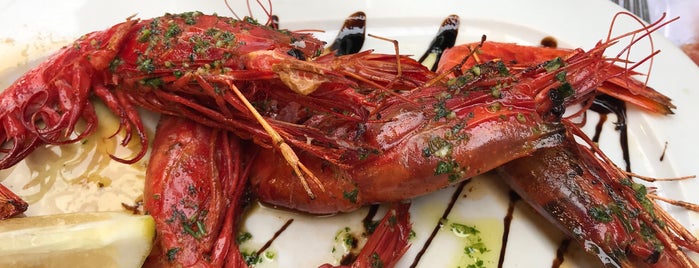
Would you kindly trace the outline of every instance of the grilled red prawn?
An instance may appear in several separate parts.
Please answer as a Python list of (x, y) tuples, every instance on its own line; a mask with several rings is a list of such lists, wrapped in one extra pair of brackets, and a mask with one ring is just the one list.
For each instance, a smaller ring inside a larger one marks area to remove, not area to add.
[[(327, 130), (330, 135), (345, 136), (349, 133), (360, 133), (356, 139), (378, 150), (367, 152), (364, 160), (349, 169), (318, 161), (314, 156), (303, 153), (299, 157), (323, 183), (325, 191), (311, 189), (319, 194), (315, 200), (299, 195), (299, 186), (294, 184), (288, 169), (278, 164), (282, 161), (274, 151), (263, 151), (251, 170), (251, 180), (254, 190), (262, 201), (275, 205), (315, 213), (330, 213), (353, 210), (366, 204), (404, 200), (435, 191), (462, 180), (491, 170), (514, 159), (528, 155), (541, 148), (551, 146), (565, 130), (559, 123), (567, 105), (584, 100), (595, 94), (597, 87), (610, 78), (620, 76), (619, 68), (605, 62), (611, 60), (603, 56), (604, 50), (614, 42), (600, 44), (588, 52), (576, 51), (564, 59), (556, 59), (524, 69), (510, 69), (501, 61), (486, 62), (447, 82), (437, 81), (434, 85), (420, 88), (404, 95), (415, 103), (406, 102), (399, 98), (394, 98), (371, 112), (381, 118), (368, 122), (365, 128), (335, 120), (331, 116), (321, 117), (307, 124)], [(275, 161), (278, 168), (270, 168), (269, 161)]]
[(156, 222), (157, 235), (155, 243), (145, 267), (222, 267), (226, 265), (234, 267), (246, 267), (235, 241), (238, 220), (242, 213), (243, 203), (241, 199), (246, 183), (244, 164), (247, 161), (243, 155), (239, 138), (223, 130), (210, 128), (187, 119), (168, 116), (163, 116), (159, 123), (153, 143), (153, 150), (146, 174), (146, 185), (144, 193), (144, 211), (153, 216)]
[(575, 240), (588, 252), (599, 257), (605, 265), (628, 267), (698, 267), (687, 255), (683, 249), (699, 252), (699, 241), (687, 230), (666, 212), (652, 199), (646, 196), (647, 190), (645, 186), (635, 182), (603, 156), (599, 156), (602, 152), (589, 140), (590, 147), (584, 146), (574, 141), (574, 136), (580, 134), (573, 125), (568, 124), (568, 131), (558, 145), (537, 150), (530, 156), (516, 159), (496, 169), (501, 178), (529, 204), (542, 215)]
[[(274, 109), (276, 102), (297, 103), (311, 111), (339, 114), (356, 121), (366, 120), (368, 113), (364, 107), (366, 103), (354, 91), (354, 87), (384, 85), (406, 88), (412, 87), (428, 78), (408, 74), (424, 74), (422, 67), (403, 58), (403, 79), (394, 81), (397, 76), (396, 63), (393, 57), (367, 53), (342, 57), (337, 57), (331, 54), (320, 56), (324, 43), (307, 34), (299, 34), (260, 25), (249, 19), (241, 21), (193, 12), (142, 21), (134, 26), (121, 51), (111, 62), (110, 90), (102, 95), (115, 95), (119, 105), (112, 108), (122, 114), (133, 103), (158, 112), (186, 117), (209, 126), (230, 130), (245, 138), (251, 138), (263, 146), (275, 147), (283, 141), (330, 161), (337, 162), (355, 149), (351, 145), (328, 139), (317, 130), (300, 125), (291, 124), (271, 114), (284, 113)], [(253, 115), (253, 110), (259, 111), (283, 140), (279, 140), (270, 130), (260, 126), (261, 120)], [(246, 106), (245, 99), (254, 105), (254, 109)]]
[[(146, 20), (128, 20), (103, 31), (87, 34), (66, 47), (26, 74), (0, 94), (0, 144), (0, 168), (10, 167), (22, 159), (36, 147), (45, 144), (63, 144), (77, 141), (92, 133), (98, 121), (89, 99), (91, 95), (98, 97), (121, 119), (121, 125), (126, 135), (122, 144), (128, 144), (133, 132), (137, 133), (142, 149), (132, 158), (112, 156), (116, 160), (126, 163), (133, 163), (142, 158), (149, 142), (135, 106), (140, 106), (161, 113), (186, 117), (209, 126), (229, 130), (246, 139), (252, 139), (263, 146), (279, 148), (301, 178), (300, 163), (293, 163), (294, 153), (287, 143), (334, 163), (340, 163), (340, 159), (353, 159), (360, 148), (346, 140), (329, 139), (319, 130), (303, 125), (289, 123), (284, 116), (295, 118), (321, 112), (336, 114), (355, 121), (364, 121), (369, 114), (364, 106), (370, 105), (352, 88), (372, 86), (379, 87), (391, 85), (392, 89), (410, 88), (427, 79), (423, 67), (404, 57), (401, 71), (394, 67), (398, 64), (394, 57), (366, 53), (344, 57), (331, 54), (319, 57), (324, 44), (310, 35), (275, 29), (256, 23), (253, 19), (238, 20), (195, 12), (179, 13)], [(306, 107), (309, 113), (290, 114), (275, 109), (277, 103), (292, 103)], [(85, 128), (75, 129), (78, 121), (84, 121)], [(402, 72), (402, 79), (395, 79)]]

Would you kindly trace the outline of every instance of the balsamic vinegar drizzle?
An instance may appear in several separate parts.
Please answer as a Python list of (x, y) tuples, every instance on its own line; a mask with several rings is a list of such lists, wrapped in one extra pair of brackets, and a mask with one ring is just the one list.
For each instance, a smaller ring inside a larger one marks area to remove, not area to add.
[(615, 130), (619, 131), (620, 137), (619, 143), (622, 151), (624, 161), (626, 165), (626, 171), (630, 172), (631, 170), (630, 156), (629, 152), (628, 141), (626, 107), (625, 103), (606, 94), (602, 94), (597, 96), (594, 100), (590, 110), (598, 113), (601, 119), (596, 123), (595, 133), (592, 139), (594, 142), (598, 142), (600, 137), (603, 125), (607, 119), (607, 115), (611, 113), (615, 114), (617, 118), (617, 122), (615, 122)]
[(373, 219), (377, 213), (379, 206), (380, 205), (373, 204), (375, 205), (371, 205), (367, 214), (363, 219), (362, 221), (364, 228), (365, 226), (366, 231), (370, 231), (368, 227), (372, 226), (374, 223)]
[(661, 163), (664, 159), (665, 154), (667, 150), (668, 144), (667, 140), (664, 144), (664, 147), (661, 155), (659, 159), (660, 162), (661, 160)]
[(506, 215), (503, 219), (503, 223), (504, 227), (503, 229), (502, 242), (498, 262), (498, 266), (499, 268), (503, 267), (508, 240), (509, 236), (510, 228), (516, 203), (522, 199), (515, 191), (509, 190), (509, 200), (508, 209)]
[(442, 226), (441, 222), (446, 220), (452, 209), (457, 200), (463, 191), (465, 185), (471, 181), (470, 178), (459, 183), (457, 187), (451, 197), (448, 205), (445, 209), (440, 219), (434, 227), (430, 235), (414, 259), (412, 263), (409, 267), (412, 268), (416, 267), (422, 257), (426, 251), (430, 246), (434, 238)]
[(553, 48), (557, 48), (558, 44), (557, 40), (554, 37), (549, 36), (542, 38), (542, 40), (540, 41), (540, 45), (544, 47)]
[(564, 260), (564, 255), (573, 239), (569, 238), (566, 238), (561, 241), (561, 242), (556, 252), (556, 260), (555, 258), (552, 264), (552, 268), (557, 268), (561, 266), (563, 264)]
[(272, 15), (271, 18), (269, 26), (273, 28), (274, 29), (279, 29), (279, 17), (276, 15)]
[(256, 252), (257, 256), (259, 256), (272, 245), (273, 242), (288, 228), (294, 220), (295, 219), (291, 218), (286, 221), (284, 225), (282, 225), (268, 241)]
[(364, 12), (359, 11), (352, 14), (345, 20), (342, 27), (333, 43), (327, 48), (332, 51), (334, 50), (336, 55), (347, 55), (356, 53), (360, 51), (365, 41), (366, 25), (366, 16)]
[[(430, 44), (426, 52), (420, 57), (419, 62), (427, 65), (431, 65), (430, 70), (432, 71), (436, 71), (438, 63), (445, 49), (453, 47), (457, 37), (460, 24), (460, 18), (456, 15), (449, 15), (442, 23), (436, 35)], [(428, 64), (427, 60), (434, 61)]]

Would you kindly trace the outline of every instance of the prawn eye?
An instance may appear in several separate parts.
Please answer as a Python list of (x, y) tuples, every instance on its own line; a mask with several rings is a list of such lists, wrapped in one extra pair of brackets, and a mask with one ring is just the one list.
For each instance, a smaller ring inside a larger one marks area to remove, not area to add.
[(657, 249), (655, 249), (651, 255), (645, 260), (648, 263), (656, 263), (659, 261), (661, 252)]
[(300, 60), (306, 60), (306, 57), (303, 52), (297, 49), (293, 48), (287, 52), (287, 54), (296, 58)]
[(548, 92), (549, 97), (552, 103), (552, 107), (550, 111), (557, 119), (561, 118), (565, 112), (565, 102), (564, 104), (565, 96), (561, 94), (560, 90), (556, 88), (557, 89), (553, 89)]

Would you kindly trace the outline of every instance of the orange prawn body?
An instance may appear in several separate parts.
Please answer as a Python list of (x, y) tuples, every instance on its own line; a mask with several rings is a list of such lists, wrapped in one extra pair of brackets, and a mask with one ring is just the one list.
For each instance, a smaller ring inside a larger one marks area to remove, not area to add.
[(239, 139), (222, 130), (210, 128), (187, 119), (168, 116), (163, 116), (158, 126), (153, 143), (153, 150), (146, 174), (146, 186), (144, 192), (144, 209), (155, 219), (157, 232), (155, 244), (145, 267), (222, 267), (226, 264), (236, 267), (246, 267), (235, 241), (237, 221), (242, 213), (242, 195), (245, 188), (244, 159)]
[[(250, 19), (240, 20), (193, 12), (176, 15), (169, 15), (140, 23), (134, 27), (122, 50), (111, 63), (112, 71), (110, 90), (102, 95), (116, 95), (119, 105), (112, 108), (119, 113), (133, 104), (162, 113), (186, 117), (202, 124), (235, 132), (239, 136), (267, 147), (277, 146), (234, 91), (238, 90), (288, 143), (329, 161), (338, 163), (341, 158), (357, 149), (352, 145), (329, 139), (318, 129), (309, 128), (302, 120), (319, 113), (341, 114), (352, 121), (364, 121), (368, 115), (367, 102), (354, 89), (369, 85), (379, 86), (391, 84), (393, 89), (412, 87), (429, 79), (431, 75), (420, 65), (402, 58), (406, 78), (395, 82), (397, 61), (392, 57), (363, 53), (349, 56), (321, 55), (324, 43), (309, 34), (295, 33), (258, 24)], [(291, 103), (301, 106), (306, 110), (286, 117), (276, 108)]]
[(399, 201), (430, 193), (462, 180), (485, 172), (514, 158), (521, 157), (546, 144), (545, 137), (553, 135), (558, 131), (556, 126), (536, 123), (533, 114), (501, 112), (489, 120), (474, 122), (475, 126), (457, 123), (431, 122), (433, 118), (418, 111), (394, 111), (399, 114), (385, 114), (399, 120), (368, 127), (365, 135), (372, 137), (371, 144), (377, 146), (380, 151), (368, 153), (367, 159), (355, 166), (348, 168), (334, 166), (303, 153), (299, 156), (322, 182), (323, 189), (316, 187), (317, 197), (313, 200), (302, 194), (301, 188), (283, 165), (283, 160), (274, 150), (262, 150), (258, 156), (259, 161), (252, 162), (251, 182), (256, 195), (261, 201), (279, 206), (307, 212), (321, 214), (351, 211), (368, 204)]
[[(407, 79), (393, 81), (396, 76), (395, 58), (366, 53), (348, 56), (321, 55), (324, 43), (311, 35), (275, 29), (257, 23), (251, 19), (239, 20), (196, 12), (179, 13), (146, 20), (129, 20), (102, 31), (87, 34), (61, 50), (37, 67), (27, 73), (0, 94), (0, 120), (3, 124), (0, 134), (3, 149), (0, 161), (0, 168), (8, 168), (21, 160), (36, 147), (43, 144), (64, 144), (80, 140), (93, 132), (98, 120), (88, 98), (95, 96), (104, 102), (111, 111), (121, 118), (121, 125), (126, 135), (122, 144), (129, 143), (133, 131), (139, 136), (142, 151), (128, 159), (114, 156), (115, 160), (132, 164), (144, 156), (148, 143), (143, 124), (136, 110), (138, 106), (160, 113), (186, 117), (209, 126), (229, 130), (264, 146), (274, 147), (272, 140), (233, 91), (237, 88), (262, 113), (287, 142), (327, 160), (338, 162), (342, 155), (356, 148), (326, 138), (320, 131), (276, 117), (275, 102), (300, 104), (313, 113), (323, 112), (341, 114), (356, 121), (365, 120), (368, 115), (364, 100), (353, 89), (359, 87), (389, 85), (408, 88), (428, 80), (430, 76), (421, 65), (401, 59)], [(85, 127), (76, 130), (77, 121), (85, 121)], [(311, 137), (312, 143), (305, 142)]]

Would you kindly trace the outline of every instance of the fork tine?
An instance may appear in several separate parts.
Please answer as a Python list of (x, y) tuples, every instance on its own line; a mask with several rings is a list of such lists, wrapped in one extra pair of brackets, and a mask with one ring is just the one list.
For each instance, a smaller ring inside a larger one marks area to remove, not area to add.
[(611, 0), (613, 3), (617, 4), (625, 9), (630, 11), (637, 16), (646, 22), (650, 22), (650, 17), (648, 4), (648, 0)]
[(648, 4), (648, 0), (639, 0), (640, 4), (639, 5), (639, 9), (638, 13), (641, 17), (641, 18), (647, 22), (650, 22), (650, 17)]

